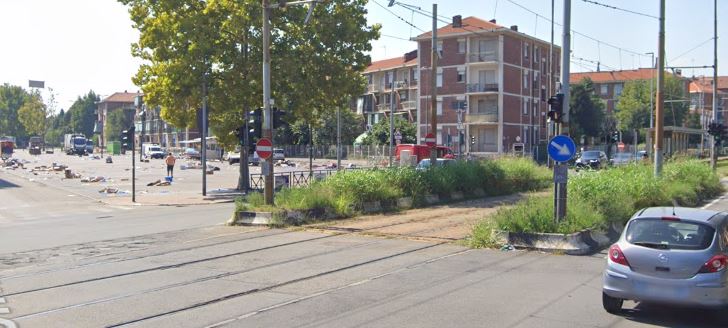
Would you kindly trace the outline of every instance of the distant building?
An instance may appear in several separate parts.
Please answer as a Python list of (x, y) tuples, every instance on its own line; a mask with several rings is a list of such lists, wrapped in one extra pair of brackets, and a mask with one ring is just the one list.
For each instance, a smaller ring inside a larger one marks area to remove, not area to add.
[(417, 90), (418, 86), (417, 51), (416, 50), (398, 57), (372, 62), (363, 73), (368, 82), (366, 92), (357, 99), (356, 112), (364, 116), (368, 128), (392, 114), (391, 105), (391, 98), (394, 94), (394, 115), (400, 115), (411, 122), (415, 122), (417, 113)]
[[(648, 80), (656, 78), (656, 73), (657, 69), (651, 68), (641, 68), (633, 70), (603, 71), (595, 72), (570, 73), (570, 82), (572, 85), (581, 83), (583, 79), (588, 78), (592, 80), (595, 92), (599, 97), (605, 101), (605, 108), (607, 113), (612, 113), (615, 109), (623, 89), (626, 82), (644, 80)], [(658, 88), (654, 85), (655, 90)]]
[(134, 118), (136, 111), (134, 100), (136, 97), (141, 95), (141, 93), (131, 92), (123, 91), (125, 92), (117, 92), (105, 98), (97, 104), (97, 126), (101, 126), (96, 132), (100, 133), (99, 140), (101, 146), (105, 147), (107, 143), (105, 133), (107, 126), (107, 117), (111, 112), (120, 110), (123, 111), (127, 121), (132, 122)]
[[(540, 143), (544, 143), (548, 135), (546, 123), (547, 101), (549, 94), (549, 85), (555, 88), (560, 68), (560, 47), (554, 45), (551, 57), (552, 65), (549, 71), (549, 53), (550, 43), (520, 32), (517, 26), (505, 27), (498, 25), (495, 20), (487, 21), (474, 17), (462, 18), (462, 27), (454, 27), (450, 24), (437, 30), (437, 49), (439, 56), (436, 75), (437, 95), (437, 130), (435, 134), (438, 144), (444, 144), (477, 155), (497, 154), (522, 149), (528, 154)], [(431, 95), (431, 31), (413, 38), (418, 42), (418, 66), (420, 86), (418, 90), (418, 140), (422, 139), (430, 129)]]
[[(689, 85), (690, 103), (690, 110), (700, 114), (701, 118), (701, 124), (705, 130), (712, 120), (713, 82), (713, 77), (702, 77), (692, 78)], [(718, 103), (718, 110), (722, 117), (723, 124), (728, 123), (728, 115), (724, 114), (725, 106), (728, 102), (728, 76), (719, 76), (717, 88), (718, 94), (717, 105)]]

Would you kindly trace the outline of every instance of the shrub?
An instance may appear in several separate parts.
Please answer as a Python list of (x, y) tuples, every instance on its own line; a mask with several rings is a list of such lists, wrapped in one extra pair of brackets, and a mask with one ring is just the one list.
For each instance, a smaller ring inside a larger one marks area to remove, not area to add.
[(532, 191), (548, 187), (551, 176), (549, 169), (544, 167), (539, 166), (531, 160), (526, 158), (521, 158), (507, 157), (495, 160), (495, 163), (502, 168), (505, 176), (503, 190), (501, 194), (505, 194), (522, 191)]
[(554, 217), (553, 199), (550, 197), (531, 197), (513, 206), (499, 209), (493, 217), (497, 229), (515, 232), (570, 233), (586, 229), (603, 227), (606, 220), (602, 214), (595, 210), (593, 206), (587, 202), (576, 198), (569, 199), (568, 204), (568, 211), (566, 217), (558, 223), (555, 222)]
[(339, 172), (327, 178), (320, 183), (323, 188), (329, 188), (337, 194), (345, 195), (354, 202), (354, 205), (359, 209), (364, 202), (383, 201), (391, 201), (403, 195), (402, 191), (395, 187), (389, 180), (391, 174), (387, 174), (387, 170), (371, 169), (373, 170), (365, 170), (345, 171)]

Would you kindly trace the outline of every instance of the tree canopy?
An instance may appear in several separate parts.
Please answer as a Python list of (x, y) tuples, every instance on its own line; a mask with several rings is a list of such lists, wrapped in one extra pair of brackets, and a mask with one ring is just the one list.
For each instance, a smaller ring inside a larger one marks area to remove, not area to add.
[(88, 91), (90, 92), (82, 97), (80, 95), (68, 110), (71, 115), (70, 124), (72, 131), (84, 134), (88, 137), (93, 136), (95, 123), (97, 119), (95, 114), (96, 104), (101, 98), (92, 91)]
[(602, 125), (605, 119), (604, 104), (600, 98), (594, 92), (594, 87), (591, 79), (585, 78), (577, 84), (570, 87), (570, 130), (573, 135), (577, 136), (586, 135), (584, 136), (596, 137), (600, 136), (602, 131)]
[(18, 122), (18, 112), (28, 98), (28, 93), (21, 87), (7, 84), (0, 85), (0, 130), (0, 134), (5, 135), (15, 136), (18, 140), (23, 139), (27, 136), (27, 133), (24, 126)]
[[(621, 130), (629, 130), (649, 127), (650, 116), (654, 106), (654, 100), (652, 109), (650, 103), (656, 88), (655, 86), (651, 95), (650, 90), (650, 80), (628, 81), (624, 87), (616, 108), (616, 116), (618, 120), (618, 128)], [(669, 101), (665, 103), (663, 111), (664, 126), (682, 126), (687, 116), (689, 103), (686, 100), (684, 83), (681, 78), (665, 73), (665, 83), (664, 100)], [(656, 82), (652, 85), (656, 86)]]
[[(146, 61), (132, 80), (143, 89), (147, 105), (160, 106), (162, 119), (178, 127), (192, 126), (195, 121), (195, 111), (202, 106), (202, 84), (208, 85), (208, 104), (211, 128), (222, 143), (231, 144), (236, 140), (228, 133), (243, 123), (244, 111), (262, 106), (262, 9), (260, 0), (118, 0), (128, 6), (133, 25), (140, 33), (139, 41), (132, 45), (132, 54)], [(271, 9), (271, 83), (272, 97), (278, 107), (291, 109), (291, 120), (302, 119), (311, 122), (317, 121), (325, 113), (347, 106), (351, 98), (363, 90), (365, 82), (360, 73), (371, 61), (366, 52), (371, 50), (370, 41), (379, 37), (379, 26), (367, 26), (365, 5), (367, 0), (332, 0), (316, 5), (309, 24), (303, 25), (308, 6), (288, 6), (284, 9)]]
[[(383, 119), (373, 125), (371, 130), (363, 140), (363, 144), (374, 145), (381, 145), (379, 144), (389, 145), (390, 135), (390, 119)], [(416, 143), (416, 127), (414, 123), (411, 123), (407, 120), (399, 116), (395, 116), (394, 125), (396, 130), (400, 132), (402, 136), (401, 142), (407, 144)]]
[(50, 115), (48, 106), (45, 105), (42, 100), (39, 93), (36, 92), (29, 95), (18, 111), (18, 120), (24, 127), (27, 132), (32, 135), (37, 135), (44, 136), (46, 131), (47, 131), (49, 118)]

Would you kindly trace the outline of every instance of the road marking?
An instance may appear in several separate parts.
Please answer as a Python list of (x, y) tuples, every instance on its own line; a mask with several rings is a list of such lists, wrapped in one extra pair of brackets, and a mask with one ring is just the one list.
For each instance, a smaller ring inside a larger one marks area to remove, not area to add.
[(727, 195), (728, 197), (728, 194), (725, 194), (720, 197), (715, 199), (708, 204), (704, 205), (702, 208), (702, 209), (706, 209), (712, 206), (719, 201), (720, 201), (726, 198)]

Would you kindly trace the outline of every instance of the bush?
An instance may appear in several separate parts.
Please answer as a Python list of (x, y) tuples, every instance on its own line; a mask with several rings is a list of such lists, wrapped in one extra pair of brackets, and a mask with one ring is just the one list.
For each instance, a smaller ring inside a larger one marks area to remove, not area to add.
[(549, 197), (531, 197), (513, 206), (499, 209), (493, 217), (497, 229), (514, 232), (570, 233), (587, 229), (600, 228), (605, 226), (606, 218), (600, 213), (589, 203), (579, 199), (573, 198), (568, 201), (568, 211), (566, 216), (561, 222), (557, 223), (554, 220), (553, 198)]
[(494, 161), (496, 165), (500, 166), (503, 170), (505, 176), (504, 179), (505, 184), (502, 188), (502, 194), (507, 194), (522, 191), (533, 191), (548, 187), (551, 180), (551, 173), (549, 169), (538, 165), (530, 159), (522, 158), (506, 157)]
[[(385, 201), (391, 201), (403, 195), (402, 191), (391, 183), (389, 170), (372, 169), (368, 170), (341, 171), (321, 181), (320, 185), (324, 188), (330, 188), (335, 194), (348, 196), (354, 203), (357, 208), (361, 208), (361, 206), (364, 202)], [(314, 184), (313, 188), (317, 188)]]

